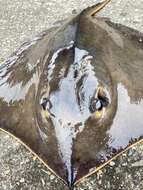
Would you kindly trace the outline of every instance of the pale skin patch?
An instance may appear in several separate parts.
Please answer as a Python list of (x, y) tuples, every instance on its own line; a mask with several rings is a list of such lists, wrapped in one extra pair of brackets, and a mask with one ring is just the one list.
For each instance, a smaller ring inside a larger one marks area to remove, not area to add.
[(105, 113), (105, 108), (101, 109), (103, 110), (97, 111), (96, 111), (94, 115), (97, 120), (98, 118), (98, 120), (103, 118)]
[(95, 113), (95, 117), (96, 119), (100, 119), (101, 118), (103, 114), (102, 115), (102, 111), (96, 111)]
[(46, 110), (42, 110), (41, 112), (43, 120), (45, 118), (49, 118), (50, 115), (48, 111)]

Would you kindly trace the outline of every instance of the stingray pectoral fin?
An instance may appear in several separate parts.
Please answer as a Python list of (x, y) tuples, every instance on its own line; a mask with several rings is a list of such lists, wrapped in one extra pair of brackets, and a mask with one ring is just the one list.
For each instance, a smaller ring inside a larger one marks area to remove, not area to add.
[[(100, 18), (92, 19), (85, 23), (83, 18), (78, 35), (78, 44), (83, 48), (95, 53), (95, 69), (97, 78), (106, 84), (106, 73), (109, 73), (112, 82), (107, 84), (107, 88), (111, 89), (111, 94), (110, 98), (111, 100), (109, 110), (107, 105), (107, 113), (99, 125), (96, 120), (96, 117), (91, 119), (89, 118), (82, 132), (78, 133), (76, 140), (74, 141), (73, 162), (73, 168), (78, 168), (77, 176), (77, 180), (87, 174), (91, 168), (104, 166), (103, 162), (105, 163), (116, 155), (124, 150), (129, 146), (140, 139), (142, 139), (143, 133), (143, 81), (143, 34), (125, 26), (118, 25), (112, 22)], [(106, 71), (101, 73), (96, 71), (102, 64), (103, 66), (100, 71)], [(88, 22), (90, 30), (88, 30), (86, 26)]]
[(39, 78), (45, 64), (44, 59), (47, 58), (49, 51), (49, 39), (53, 34), (56, 28), (48, 30), (32, 41), (24, 44), (2, 65), (0, 67), (0, 129), (15, 137), (25, 146), (40, 158), (45, 165), (54, 173), (59, 176), (66, 181), (66, 178), (63, 164), (60, 158), (59, 154), (57, 150), (58, 149), (56, 141), (56, 137), (54, 137), (54, 132), (49, 129), (49, 134), (48, 138), (44, 136), (42, 132), (41, 132), (37, 123), (37, 119), (35, 111), (36, 104), (36, 100), (35, 100), (37, 89), (39, 82)]

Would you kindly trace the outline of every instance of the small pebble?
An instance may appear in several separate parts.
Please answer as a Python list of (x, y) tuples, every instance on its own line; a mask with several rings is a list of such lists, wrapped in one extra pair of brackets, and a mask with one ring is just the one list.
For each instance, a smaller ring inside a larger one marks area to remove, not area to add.
[(20, 183), (24, 183), (25, 181), (24, 177), (23, 179), (22, 177), (20, 180)]
[(35, 155), (33, 158), (33, 160), (34, 162), (37, 158)]
[(122, 166), (127, 166), (127, 162), (123, 163), (122, 162)]
[(72, 12), (72, 14), (77, 14), (77, 10), (75, 9), (73, 9)]
[(50, 178), (50, 180), (53, 180), (55, 178), (54, 175), (51, 175)]
[(41, 180), (43, 187), (45, 186), (45, 182), (43, 178), (41, 178)]
[(112, 161), (108, 164), (113, 167), (115, 164), (116, 163)]
[(139, 38), (139, 42), (143, 42), (143, 39), (141, 38)]

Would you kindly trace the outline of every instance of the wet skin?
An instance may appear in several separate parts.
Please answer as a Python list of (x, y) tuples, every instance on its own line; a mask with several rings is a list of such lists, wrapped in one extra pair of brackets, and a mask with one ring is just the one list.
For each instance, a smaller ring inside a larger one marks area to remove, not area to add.
[(142, 138), (143, 132), (143, 119), (142, 121), (143, 110), (143, 34), (124, 26), (115, 24), (104, 18), (96, 18), (91, 15), (92, 10), (97, 9), (100, 5), (87, 9), (77, 16), (73, 18), (60, 28), (54, 28), (44, 33), (36, 39), (21, 46), (21, 48), (10, 57), (0, 68), (0, 128), (11, 133), (27, 145), (34, 152), (57, 174), (68, 183), (72, 184), (80, 178), (87, 174), (91, 168), (100, 166), (101, 165), (131, 144)]

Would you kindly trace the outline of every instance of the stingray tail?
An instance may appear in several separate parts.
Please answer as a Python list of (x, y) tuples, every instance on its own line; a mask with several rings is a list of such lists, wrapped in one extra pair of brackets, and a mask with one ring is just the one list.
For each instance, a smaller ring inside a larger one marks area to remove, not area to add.
[(89, 16), (93, 16), (105, 7), (111, 0), (105, 0), (92, 6), (87, 8), (88, 9), (82, 10), (84, 11), (80, 14), (83, 14)]

